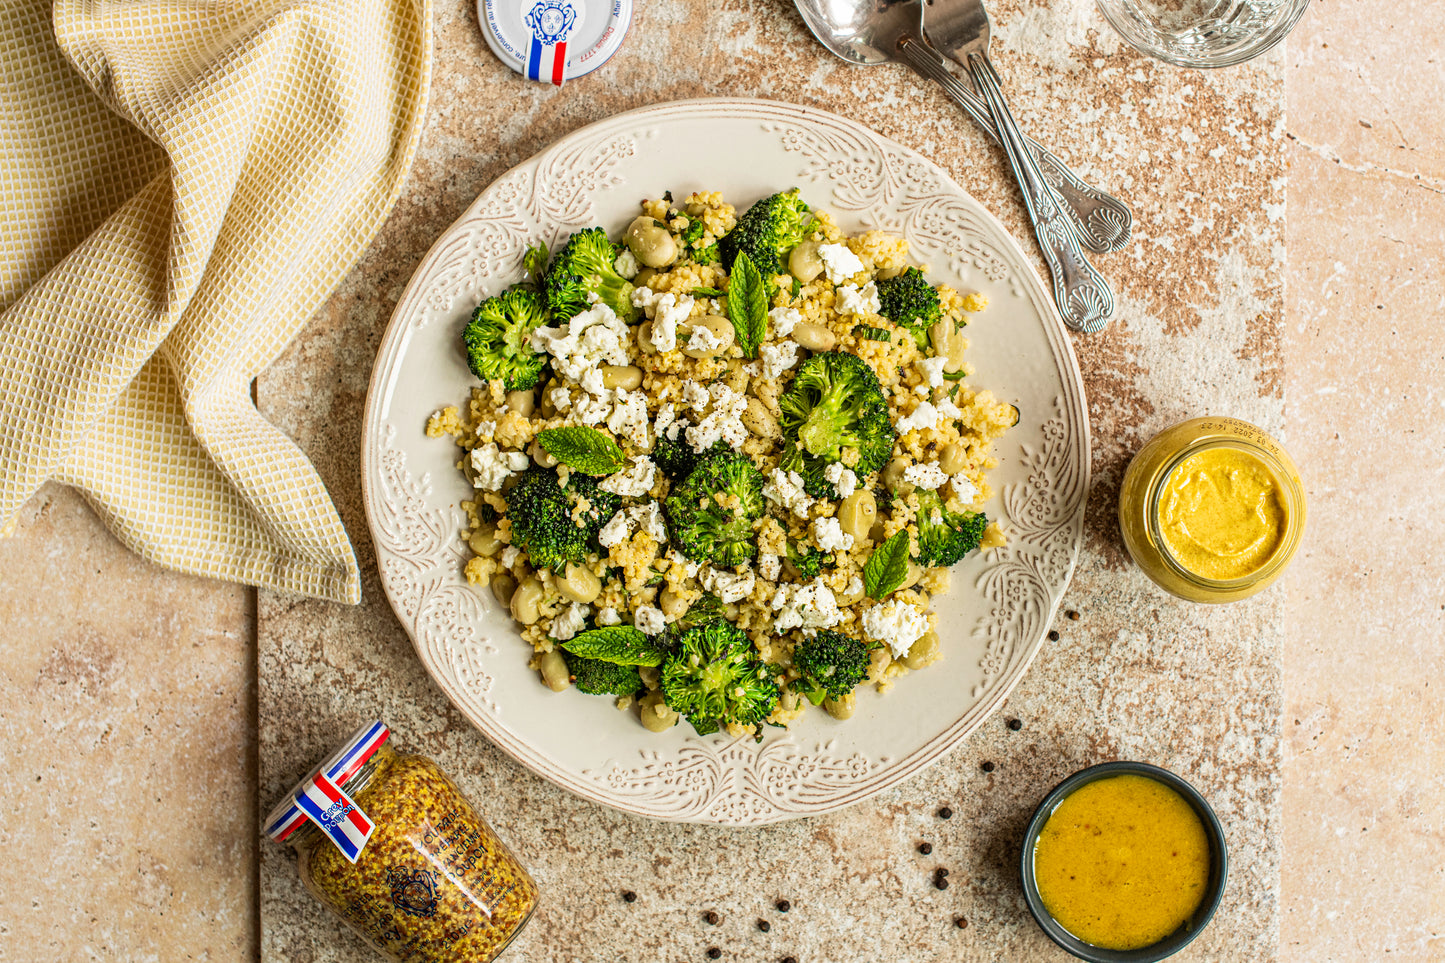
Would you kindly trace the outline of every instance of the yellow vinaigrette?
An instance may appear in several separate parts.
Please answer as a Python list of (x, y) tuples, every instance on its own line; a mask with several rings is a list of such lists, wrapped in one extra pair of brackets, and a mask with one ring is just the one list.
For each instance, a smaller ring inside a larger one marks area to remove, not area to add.
[(1145, 776), (1124, 774), (1096, 780), (1069, 794), (1050, 816), (1035, 843), (1034, 870), (1040, 898), (1051, 916), (1076, 938), (1105, 949), (1129, 950), (1147, 947), (1170, 935), (1198, 909), (1206, 895), (1210, 868), (1209, 844), (1204, 825), (1189, 803), (1173, 789)]
[(1252, 454), (1235, 448), (1215, 447), (1191, 455), (1170, 472), (1159, 502), (1160, 530), (1167, 549), (1181, 566), (1200, 576), (1221, 582), (1245, 577), (1259, 570), (1279, 548), (1285, 527), (1285, 514), (1277, 483), (1268, 468)]

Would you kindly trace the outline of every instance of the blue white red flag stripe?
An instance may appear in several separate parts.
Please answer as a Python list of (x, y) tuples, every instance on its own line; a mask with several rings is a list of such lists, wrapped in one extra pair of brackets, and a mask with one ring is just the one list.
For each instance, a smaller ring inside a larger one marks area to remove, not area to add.
[(563, 85), (565, 79), (566, 51), (567, 45), (565, 41), (552, 45), (545, 45), (534, 35), (531, 40), (529, 49), (526, 76), (533, 81), (547, 81), (559, 87)]
[(389, 735), (389, 729), (379, 721), (374, 723), (358, 736), (337, 755), (336, 761), (327, 772), (328, 777), (338, 785), (343, 784), (355, 774)]
[(351, 798), (324, 774), (318, 773), (305, 786), (297, 798), (297, 805), (336, 846), (341, 853), (352, 863), (356, 861), (374, 829), (374, 824), (356, 805)]

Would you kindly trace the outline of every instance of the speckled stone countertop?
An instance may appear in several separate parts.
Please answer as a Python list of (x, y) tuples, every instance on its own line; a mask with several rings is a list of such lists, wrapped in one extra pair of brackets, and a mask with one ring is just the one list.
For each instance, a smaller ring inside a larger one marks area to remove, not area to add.
[[(1445, 692), (1438, 682), (1445, 599), (1437, 557), (1445, 532), (1440, 253), (1445, 247), (1445, 66), (1432, 39), (1445, 34), (1445, 7), (1431, 0), (1318, 0), (1281, 52), (1262, 65), (1210, 75), (1175, 73), (1120, 52), (1087, 2), (999, 7), (999, 62), (1027, 125), (1068, 159), (1135, 203), (1141, 241), (1099, 264), (1123, 293), (1121, 320), (1104, 338), (1076, 339), (1093, 402), (1096, 480), (1089, 540), (1058, 631), (998, 717), (918, 780), (837, 816), (753, 831), (657, 826), (577, 803), (498, 754), (437, 696), (370, 580), (363, 609), (343, 610), (267, 597), (237, 587), (167, 573), (125, 552), (72, 491), (48, 485), (0, 547), (0, 845), (0, 960), (370, 960), (299, 888), (281, 851), (257, 840), (258, 811), (358, 719), (378, 712), (453, 770), (523, 853), (547, 891), (545, 908), (508, 960), (703, 960), (707, 945), (746, 960), (1064, 959), (1028, 922), (1011, 869), (1016, 835), (1036, 799), (1062, 773), (1111, 755), (1146, 756), (1190, 775), (1231, 822), (1236, 869), (1224, 914), (1181, 960), (1438, 961), (1445, 955)], [(821, 57), (785, 4), (644, 5), (621, 56), (595, 77), (559, 92), (512, 81), (482, 48), (467, 4), (439, 5), (437, 78), (424, 153), (392, 224), (260, 390), (261, 403), (320, 465), (366, 562), (371, 558), (357, 492), (357, 451), (366, 378), (392, 303), (429, 243), (495, 175), (569, 130), (628, 107), (688, 96), (754, 94), (841, 110), (938, 159), (1024, 238), (1000, 159), (945, 102), (897, 68), (850, 71)], [(1228, 398), (1282, 433), (1306, 480), (1314, 525), (1283, 582), (1252, 606), (1182, 615), (1123, 563), (1107, 516), (1120, 466), (1154, 427)], [(1244, 345), (1230, 328), (1218, 353), (1245, 356), (1251, 382), (1180, 384), (1175, 348), (1204, 348), (1212, 304), (1234, 324), (1257, 316), (1233, 295), (1245, 281), (1270, 323)], [(1252, 129), (1217, 158), (1172, 136), (1194, 112)], [(931, 889), (932, 868), (951, 867), (949, 890)]]
[[(432, 755), (464, 785), (535, 872), (545, 901), (508, 956), (521, 960), (701, 959), (711, 945), (733, 959), (1045, 960), (1058, 954), (1026, 915), (1016, 877), (1017, 838), (1038, 798), (1068, 772), (1118, 757), (1151, 761), (1186, 775), (1211, 799), (1228, 829), (1233, 862), (1228, 896), (1191, 956), (1275, 958), (1278, 938), (1281, 600), (1276, 593), (1221, 609), (1180, 604), (1153, 588), (1122, 554), (1113, 518), (1120, 475), (1130, 454), (1160, 428), (1199, 413), (1230, 413), (1277, 432), (1283, 423), (1279, 336), (1283, 248), (1282, 61), (1277, 55), (1230, 74), (1189, 75), (1138, 57), (1097, 27), (1089, 0), (995, 4), (995, 47), (1003, 77), (1013, 79), (1014, 107), (1040, 139), (1134, 204), (1136, 239), (1122, 253), (1096, 258), (1119, 294), (1119, 314), (1104, 335), (1075, 340), (1090, 403), (1095, 479), (1081, 561), (1056, 631), (1003, 711), (931, 770), (874, 799), (832, 816), (747, 831), (656, 824), (580, 802), (511, 761), (472, 729), (430, 683), (372, 576), (356, 610), (262, 595), (258, 615), (261, 798), (269, 803), (354, 725), (373, 715), (389, 721), (399, 743)], [(597, 73), (558, 90), (522, 82), (486, 51), (469, 4), (438, 4), (438, 66), (422, 153), (395, 216), (312, 328), (258, 384), (261, 407), (317, 459), (369, 572), (374, 569), (359, 502), (357, 438), (372, 354), (400, 290), (425, 250), (482, 188), (508, 168), (576, 127), (639, 105), (703, 95), (745, 95), (790, 100), (844, 114), (934, 158), (1030, 245), (1030, 235), (1001, 157), (953, 105), (901, 67), (851, 68), (832, 58), (808, 35), (789, 4), (710, 5), (669, 0), (640, 6), (622, 52)], [(368, 952), (304, 894), (284, 849), (266, 846), (260, 863), (263, 960), (366, 960)], [(938, 866), (952, 871), (946, 891), (931, 883)]]

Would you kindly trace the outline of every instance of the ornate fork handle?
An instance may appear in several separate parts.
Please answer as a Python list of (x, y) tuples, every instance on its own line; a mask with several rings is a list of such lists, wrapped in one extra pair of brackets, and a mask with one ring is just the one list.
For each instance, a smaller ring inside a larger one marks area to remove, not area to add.
[[(1121, 201), (1083, 181), (1062, 161), (1038, 143), (1025, 136), (1024, 140), (1041, 169), (1044, 180), (1059, 195), (1081, 244), (1092, 252), (1103, 253), (1120, 250), (1129, 242), (1132, 228), (1132, 213)], [(899, 57), (922, 76), (938, 83), (955, 103), (968, 113), (992, 139), (1001, 143), (986, 103), (947, 69), (940, 55), (920, 42), (905, 37), (899, 44)]]
[(1066, 324), (1073, 329), (1088, 333), (1100, 331), (1114, 311), (1114, 296), (1107, 283), (1083, 255), (1076, 237), (1053, 193), (1049, 188), (1007, 105), (999, 80), (987, 56), (970, 52), (968, 59), (970, 72), (992, 115), (1015, 176), (1019, 184), (1045, 260), (1051, 273), (1055, 301)]

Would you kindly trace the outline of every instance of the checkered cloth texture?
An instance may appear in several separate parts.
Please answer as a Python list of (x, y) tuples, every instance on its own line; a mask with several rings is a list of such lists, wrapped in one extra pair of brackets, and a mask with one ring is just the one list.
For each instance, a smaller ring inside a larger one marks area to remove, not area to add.
[(423, 122), (431, 69), (430, 0), (8, 0), (0, 12), (0, 529), (11, 533), (24, 503), (50, 478), (79, 488), (119, 538), (137, 553), (180, 571), (353, 603), (361, 597), (357, 562), (336, 510), (310, 460), (255, 409), (249, 387), (325, 300), (386, 219), (414, 156)]

